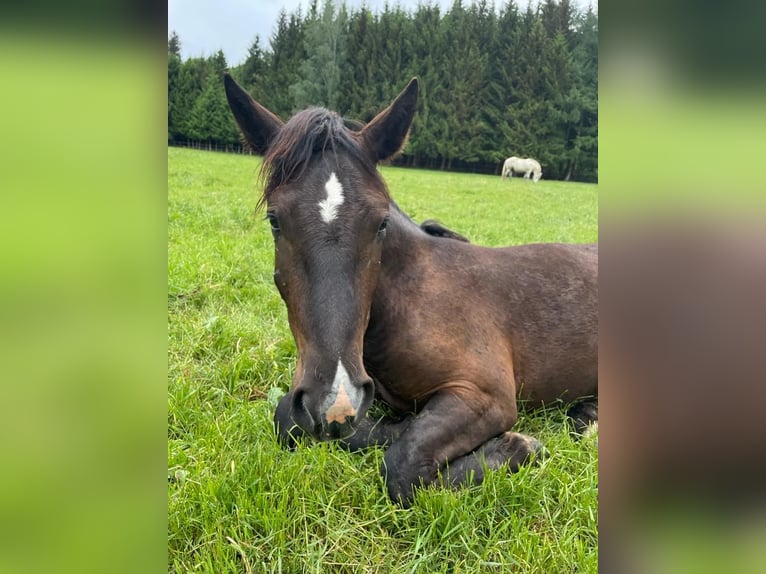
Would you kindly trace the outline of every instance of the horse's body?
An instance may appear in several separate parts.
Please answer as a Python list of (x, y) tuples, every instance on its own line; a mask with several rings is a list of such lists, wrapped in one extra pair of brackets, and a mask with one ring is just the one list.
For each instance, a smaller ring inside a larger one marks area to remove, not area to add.
[[(510, 431), (517, 418), (517, 399), (536, 405), (597, 395), (597, 247), (545, 244), (493, 249), (470, 244), (465, 238), (437, 224), (418, 226), (393, 203), (374, 165), (398, 152), (406, 137), (415, 110), (417, 83), (414, 79), (394, 103), (360, 131), (350, 131), (336, 114), (320, 109), (302, 111), (285, 124), (254, 101), (227, 76), (227, 97), (241, 130), (253, 150), (264, 152), (267, 181), (264, 196), (275, 239), (275, 282), (286, 304), (299, 355), (291, 391), (281, 400), (274, 417), (278, 436), (289, 447), (303, 434), (320, 440), (339, 439), (353, 450), (373, 445), (388, 445), (382, 469), (391, 498), (409, 505), (415, 485), (437, 483), (440, 474), (450, 484), (482, 481), (484, 469), (507, 465), (513, 470), (541, 448), (535, 439)], [(375, 395), (401, 415), (395, 419), (373, 420), (365, 414)]]
[(506, 159), (503, 165), (501, 176), (503, 178), (511, 178), (515, 172), (523, 174), (524, 179), (528, 179), (532, 175), (533, 182), (538, 182), (542, 175), (542, 169), (540, 163), (531, 158), (520, 158), (513, 156)]

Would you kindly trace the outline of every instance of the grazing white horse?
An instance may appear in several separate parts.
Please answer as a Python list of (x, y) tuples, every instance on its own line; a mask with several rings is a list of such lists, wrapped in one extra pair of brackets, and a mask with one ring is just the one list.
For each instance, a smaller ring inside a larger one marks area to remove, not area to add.
[(532, 176), (533, 182), (538, 182), (542, 175), (542, 169), (539, 162), (531, 158), (524, 158), (524, 159), (513, 156), (505, 160), (503, 167), (501, 176), (503, 179), (507, 177), (512, 177), (514, 172), (517, 173), (523, 173), (524, 179), (529, 179), (530, 173)]

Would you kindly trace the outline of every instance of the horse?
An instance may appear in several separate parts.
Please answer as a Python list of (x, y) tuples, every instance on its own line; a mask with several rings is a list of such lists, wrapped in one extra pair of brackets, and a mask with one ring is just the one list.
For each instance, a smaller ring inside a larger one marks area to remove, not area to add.
[[(523, 463), (539, 460), (545, 452), (538, 439), (511, 431), (518, 418), (518, 403), (536, 406), (584, 398), (597, 401), (597, 245), (535, 244), (501, 248), (480, 247), (434, 221), (420, 227), (395, 204), (376, 166), (398, 154), (407, 138), (416, 108), (419, 81), (414, 77), (391, 104), (360, 129), (352, 129), (339, 115), (323, 108), (308, 108), (285, 121), (257, 102), (227, 74), (224, 79), (228, 103), (245, 141), (253, 152), (264, 155), (260, 176), (265, 186), (257, 208), (265, 207), (274, 242), (274, 283), (286, 306), (289, 325), (298, 353), (290, 390), (280, 400), (274, 414), (275, 435), (285, 448), (293, 449), (309, 440), (337, 440), (351, 452), (373, 446), (386, 447), (380, 471), (390, 500), (409, 508), (420, 486), (458, 487), (482, 482), (487, 469), (517, 470)], [(374, 399), (387, 406), (390, 415), (372, 418), (368, 412)]]
[(513, 156), (506, 159), (503, 165), (501, 176), (503, 179), (512, 177), (514, 172), (517, 173), (523, 173), (524, 179), (528, 179), (531, 173), (533, 177), (533, 182), (538, 182), (542, 176), (542, 169), (539, 162), (531, 158), (524, 158), (524, 159)]

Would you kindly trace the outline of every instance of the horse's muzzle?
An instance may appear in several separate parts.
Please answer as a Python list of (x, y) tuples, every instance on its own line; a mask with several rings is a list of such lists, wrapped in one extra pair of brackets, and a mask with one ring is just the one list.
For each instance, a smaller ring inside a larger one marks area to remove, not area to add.
[(333, 421), (323, 427), (323, 440), (335, 440), (347, 438), (355, 433), (355, 418), (347, 417), (345, 421), (341, 423)]
[(284, 396), (274, 417), (277, 424), (277, 433), (280, 439), (288, 439), (289, 446), (295, 443), (286, 436), (291, 428), (290, 436), (296, 437), (296, 426), (300, 428), (300, 434), (307, 434), (320, 441), (335, 440), (346, 438), (354, 434), (358, 421), (365, 415), (374, 395), (374, 386), (371, 379), (327, 394), (317, 400), (312, 391), (305, 388), (297, 388)]

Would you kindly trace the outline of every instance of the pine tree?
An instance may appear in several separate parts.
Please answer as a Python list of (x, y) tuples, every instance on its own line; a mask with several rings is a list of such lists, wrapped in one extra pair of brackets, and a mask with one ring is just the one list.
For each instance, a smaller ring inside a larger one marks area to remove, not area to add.
[(190, 134), (193, 139), (205, 142), (224, 144), (235, 144), (238, 140), (238, 133), (236, 128), (227, 103), (223, 86), (223, 75), (227, 68), (227, 64), (223, 52), (219, 50), (216, 54), (207, 60), (207, 71), (204, 87), (200, 95), (196, 100), (191, 112), (193, 127)]
[(268, 91), (268, 86), (269, 54), (260, 46), (260, 38), (257, 34), (248, 50), (248, 55), (245, 61), (236, 71), (235, 75), (237, 80), (257, 101), (263, 101)]
[(477, 162), (481, 155), (481, 136), (483, 135), (482, 100), (485, 90), (487, 55), (481, 48), (481, 39), (484, 34), (491, 34), (491, 27), (485, 31), (481, 29), (482, 21), (492, 26), (487, 19), (481, 17), (475, 4), (468, 9), (464, 9), (460, 0), (456, 0), (449, 14), (442, 20), (444, 51), (450, 55), (444, 62), (442, 112), (446, 116), (442, 125), (444, 129), (438, 148), (447, 168), (451, 167), (452, 161), (456, 159), (472, 163)]
[(178, 140), (180, 133), (180, 122), (176, 108), (178, 104), (179, 94), (178, 86), (180, 73), (182, 64), (180, 57), (174, 53), (168, 52), (168, 69), (167, 116), (168, 121), (167, 128), (168, 141), (173, 142)]
[(178, 35), (175, 31), (172, 31), (170, 36), (168, 40), (168, 54), (174, 55), (180, 58), (181, 56), (181, 44), (180, 39)]
[(169, 109), (170, 119), (170, 124), (173, 128), (174, 141), (178, 141), (194, 139), (195, 126), (192, 112), (197, 99), (203, 91), (207, 74), (207, 66), (204, 58), (189, 58), (180, 65), (177, 87), (173, 92), (172, 104)]
[(549, 38), (554, 38), (559, 32), (563, 35), (569, 47), (573, 46), (575, 33), (574, 30), (574, 9), (571, 4), (570, 0), (546, 0), (541, 7), (541, 20)]
[(572, 54), (575, 79), (575, 87), (571, 98), (577, 105), (577, 117), (570, 135), (572, 152), (571, 156), (572, 164), (564, 178), (572, 177), (588, 181), (597, 181), (598, 177), (598, 17), (590, 8), (577, 20), (574, 47)]
[(521, 16), (515, 3), (511, 1), (507, 3), (498, 18), (495, 33), (488, 48), (490, 63), (486, 74), (485, 105), (482, 110), (484, 121), (484, 142), (486, 160), (495, 163), (499, 174), (501, 163), (508, 157), (519, 153), (515, 149), (518, 144), (512, 125), (517, 114), (521, 99), (516, 87), (516, 79), (519, 75), (519, 65), (521, 45)]
[(346, 49), (345, 45), (347, 20), (347, 13), (344, 5), (336, 12), (332, 0), (325, 0), (321, 17), (310, 19), (305, 28), (305, 51), (308, 56), (300, 65), (299, 80), (290, 86), (294, 108), (300, 109), (310, 106), (322, 106), (336, 110), (338, 106), (341, 70), (345, 63)]
[(278, 19), (276, 32), (272, 36), (270, 42), (272, 50), (267, 83), (268, 93), (261, 102), (270, 110), (283, 118), (288, 118), (295, 110), (290, 93), (290, 86), (294, 84), (299, 80), (298, 71), (301, 63), (306, 57), (304, 42), (304, 22), (299, 8), (296, 12), (288, 17), (286, 12), (282, 9)]
[(437, 149), (439, 135), (444, 118), (439, 109), (444, 87), (441, 82), (445, 57), (440, 30), (441, 16), (438, 5), (421, 4), (415, 12), (410, 30), (412, 34), (410, 65), (409, 75), (420, 77), (420, 88), (417, 112), (415, 116), (410, 137), (410, 144), (403, 152), (412, 157), (411, 164), (426, 167), (436, 167), (439, 156)]
[(375, 63), (379, 60), (376, 37), (379, 33), (378, 21), (366, 7), (362, 6), (360, 10), (350, 15), (347, 29), (346, 44), (346, 65), (341, 68), (338, 101), (338, 111), (345, 116), (365, 122), (370, 121), (379, 110), (380, 103), (376, 95), (376, 84), (378, 76)]

